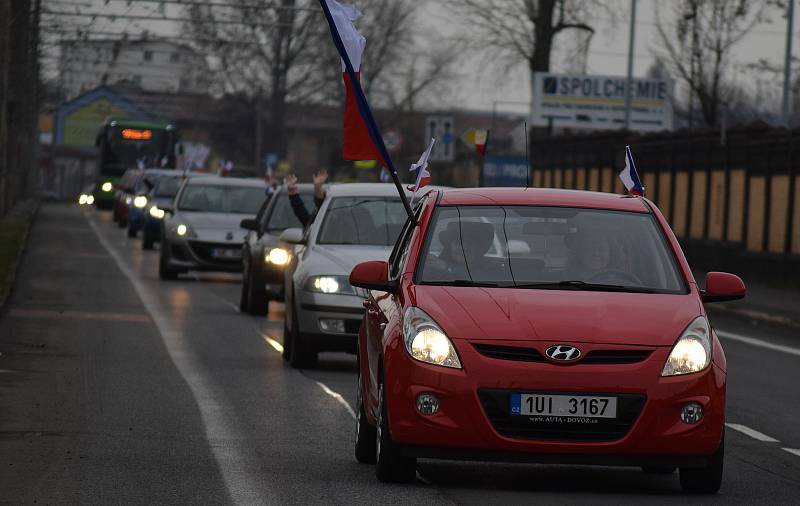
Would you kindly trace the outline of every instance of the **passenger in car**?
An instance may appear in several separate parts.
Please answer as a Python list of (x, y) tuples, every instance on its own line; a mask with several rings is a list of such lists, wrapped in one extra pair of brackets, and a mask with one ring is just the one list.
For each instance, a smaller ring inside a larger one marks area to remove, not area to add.
[(313, 222), (316, 213), (324, 201), (325, 193), (323, 186), (328, 178), (328, 173), (326, 169), (322, 169), (313, 175), (315, 209), (309, 213), (300, 197), (297, 185), (297, 177), (293, 174), (288, 175), (286, 179), (287, 192), (294, 214), (305, 228)]

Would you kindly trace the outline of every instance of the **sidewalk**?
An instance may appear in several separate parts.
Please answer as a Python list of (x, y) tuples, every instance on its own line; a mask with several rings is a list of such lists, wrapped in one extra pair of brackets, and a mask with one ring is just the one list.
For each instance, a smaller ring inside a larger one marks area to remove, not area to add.
[[(712, 304), (707, 307), (717, 310), (737, 314), (748, 318), (800, 328), (800, 290), (793, 290), (789, 288), (778, 288), (744, 279), (748, 292), (745, 298), (739, 301)], [(705, 272), (694, 272), (695, 279), (702, 288), (705, 282)]]

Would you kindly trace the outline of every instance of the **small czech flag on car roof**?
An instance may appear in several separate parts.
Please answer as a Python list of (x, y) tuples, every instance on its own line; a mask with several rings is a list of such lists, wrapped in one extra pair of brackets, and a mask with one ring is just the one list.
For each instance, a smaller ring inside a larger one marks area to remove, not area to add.
[(435, 143), (436, 139), (432, 137), (430, 144), (426, 150), (421, 156), (417, 163), (412, 164), (410, 168), (410, 172), (415, 172), (415, 184), (408, 187), (409, 191), (416, 192), (421, 188), (429, 184), (431, 180), (431, 175), (427, 168), (430, 156)]
[(637, 196), (643, 196), (645, 193), (645, 189), (640, 180), (629, 145), (626, 145), (626, 159), (625, 168), (618, 174), (629, 194)]

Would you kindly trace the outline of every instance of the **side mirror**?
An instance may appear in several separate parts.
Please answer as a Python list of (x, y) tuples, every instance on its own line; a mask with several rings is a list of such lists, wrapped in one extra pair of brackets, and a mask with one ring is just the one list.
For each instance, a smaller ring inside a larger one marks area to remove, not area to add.
[(259, 228), (259, 222), (255, 219), (250, 218), (246, 219), (242, 219), (240, 223), (240, 227), (246, 230), (256, 231), (257, 232)]
[(354, 267), (349, 277), (349, 283), (353, 286), (369, 290), (376, 290), (391, 293), (395, 291), (396, 287), (395, 283), (389, 280), (388, 276), (389, 270), (389, 264), (385, 261), (369, 261), (358, 264)]
[(157, 206), (166, 213), (170, 214), (174, 214), (174, 207), (173, 203), (166, 203), (162, 205)]
[(721, 272), (710, 272), (706, 274), (705, 290), (701, 292), (703, 302), (717, 302), (737, 300), (744, 298), (746, 291), (745, 285), (741, 278), (732, 274)]
[(290, 244), (304, 244), (305, 241), (303, 237), (303, 230), (299, 228), (288, 228), (281, 233), (279, 237), (280, 241)]

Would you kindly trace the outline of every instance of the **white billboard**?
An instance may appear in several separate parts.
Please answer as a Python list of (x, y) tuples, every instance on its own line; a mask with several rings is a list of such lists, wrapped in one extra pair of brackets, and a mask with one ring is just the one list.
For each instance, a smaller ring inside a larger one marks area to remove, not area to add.
[[(544, 73), (536, 73), (534, 79), (531, 125), (548, 126), (582, 129), (619, 129), (625, 127), (625, 102), (627, 78), (616, 76), (575, 75)], [(673, 113), (671, 103), (673, 88), (671, 81), (662, 79), (633, 79), (631, 119), (631, 131), (650, 131), (671, 130), (673, 126)]]

